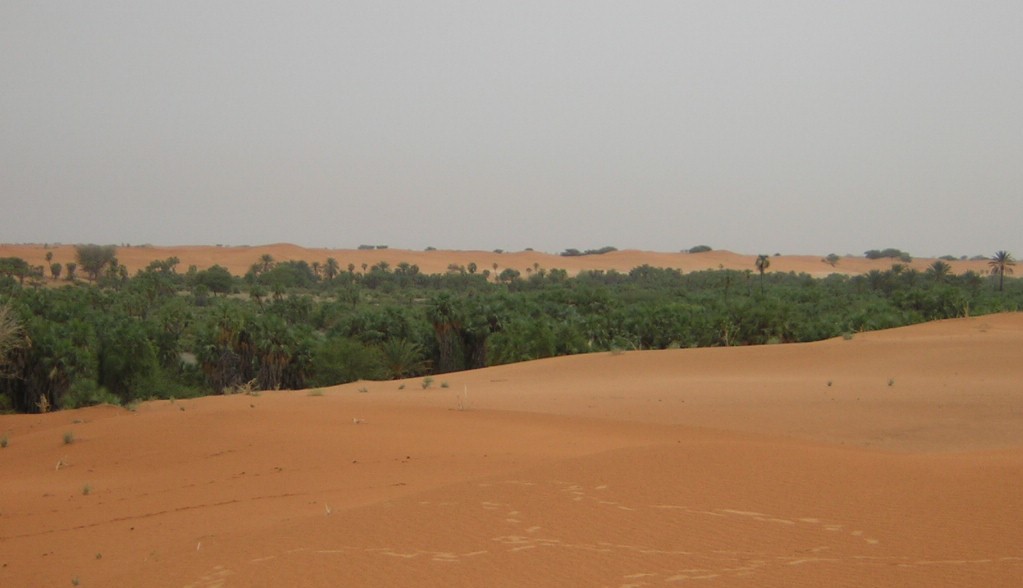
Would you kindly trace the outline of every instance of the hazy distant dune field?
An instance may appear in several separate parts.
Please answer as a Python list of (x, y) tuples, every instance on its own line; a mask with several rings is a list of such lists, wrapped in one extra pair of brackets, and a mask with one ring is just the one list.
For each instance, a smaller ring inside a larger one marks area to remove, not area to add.
[[(332, 249), (304, 248), (290, 243), (254, 246), (125, 246), (117, 248), (117, 259), (133, 274), (153, 261), (176, 257), (180, 260), (179, 270), (183, 271), (193, 264), (200, 270), (219, 264), (235, 275), (243, 275), (264, 255), (270, 255), (277, 261), (300, 261), (324, 263), (333, 256), (344, 270), (352, 263), (359, 272), (384, 260), (393, 267), (402, 262), (417, 265), (424, 273), (445, 273), (450, 265), (463, 266), (474, 263), (482, 270), (516, 269), (524, 275), (535, 268), (564, 269), (573, 274), (581, 270), (614, 270), (625, 272), (642, 265), (691, 271), (721, 269), (754, 270), (755, 253), (744, 254), (715, 250), (697, 254), (623, 250), (603, 254), (567, 257), (554, 253), (527, 251), (497, 253), (493, 251), (456, 251), (444, 250), (418, 251), (398, 249)], [(833, 273), (858, 274), (874, 270), (887, 270), (896, 262), (923, 272), (935, 259), (921, 258), (905, 263), (890, 259), (866, 259), (860, 254), (840, 257), (834, 266), (824, 261), (826, 253), (819, 255), (772, 255), (770, 271), (806, 273), (817, 277)], [(54, 261), (64, 263), (75, 260), (74, 245), (58, 245), (46, 247), (42, 244), (21, 245), (1, 244), (0, 257), (21, 257), (33, 265), (46, 265), (46, 251), (52, 252)], [(989, 270), (986, 260), (948, 260), (954, 274), (971, 270), (983, 274)]]

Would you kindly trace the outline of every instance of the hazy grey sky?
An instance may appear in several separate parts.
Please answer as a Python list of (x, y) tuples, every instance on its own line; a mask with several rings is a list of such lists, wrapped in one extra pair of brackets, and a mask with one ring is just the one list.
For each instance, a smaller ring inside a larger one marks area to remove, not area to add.
[(665, 1), (289, 2), (0, 0), (0, 242), (259, 244), (284, 241), (315, 247), (352, 247), (364, 243), (416, 248), (559, 250), (611, 246), (672, 251), (703, 243), (747, 253), (860, 253), (869, 248), (898, 247), (917, 255), (992, 253), (1000, 248), (1023, 254), (1023, 1)]

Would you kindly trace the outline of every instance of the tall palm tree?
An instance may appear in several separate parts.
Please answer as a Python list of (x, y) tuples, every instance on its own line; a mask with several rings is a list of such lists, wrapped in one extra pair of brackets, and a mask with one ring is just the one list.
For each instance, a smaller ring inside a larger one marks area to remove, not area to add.
[(755, 262), (755, 266), (760, 274), (761, 293), (763, 293), (764, 285), (764, 275), (766, 271), (770, 265), (770, 261), (769, 256), (764, 254), (759, 254)]
[(1015, 261), (1011, 253), (1004, 250), (998, 250), (988, 263), (992, 275), (997, 274), (999, 277), (999, 291), (1003, 290), (1004, 275), (1007, 273), (1011, 275), (1013, 271), (1010, 267), (1015, 265)]

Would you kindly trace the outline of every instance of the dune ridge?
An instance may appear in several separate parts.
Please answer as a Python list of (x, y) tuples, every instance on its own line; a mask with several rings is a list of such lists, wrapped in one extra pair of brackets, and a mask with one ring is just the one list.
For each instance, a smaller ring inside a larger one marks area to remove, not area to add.
[(93, 585), (213, 586), (297, 585), (316, 586), (669, 586), (692, 581), (721, 586), (1017, 586), (1023, 576), (1023, 531), (1017, 517), (1023, 502), (1023, 367), (1023, 314), (1004, 314), (932, 323), (809, 344), (573, 356), (441, 376), (448, 387), (423, 389), (418, 382), (364, 382), (315, 391), (287, 391), (144, 403), (134, 412), (109, 406), (40, 415), (0, 415), (0, 431), (10, 442), (0, 453), (0, 586)]
[[(480, 270), (502, 271), (511, 267), (524, 275), (535, 269), (564, 269), (573, 275), (583, 270), (615, 270), (623, 273), (643, 265), (664, 268), (673, 268), (688, 272), (713, 269), (755, 270), (754, 261), (757, 255), (718, 250), (695, 254), (629, 250), (621, 250), (599, 255), (574, 256), (570, 257), (535, 251), (506, 252), (458, 250), (441, 250), (421, 251), (389, 248), (372, 250), (309, 248), (287, 243), (252, 246), (118, 246), (117, 259), (133, 274), (153, 261), (176, 257), (180, 259), (179, 272), (194, 264), (200, 271), (218, 264), (238, 276), (244, 275), (263, 255), (269, 255), (277, 261), (300, 261), (325, 263), (328, 258), (335, 257), (344, 271), (351, 263), (361, 273), (363, 263), (368, 267), (386, 261), (392, 268), (402, 262), (418, 265), (424, 273), (435, 274), (447, 272), (449, 265), (464, 266), (474, 262)], [(869, 260), (861, 256), (843, 256), (834, 267), (822, 261), (823, 255), (772, 255), (769, 271), (805, 273), (819, 278), (835, 273), (852, 275), (890, 268), (898, 260), (886, 259)], [(76, 260), (74, 245), (0, 244), (0, 257), (20, 257), (32, 265), (48, 265), (45, 259), (46, 251), (52, 252), (54, 261), (64, 263)], [(985, 275), (990, 269), (986, 260), (956, 260), (948, 262), (955, 274), (974, 271)], [(917, 258), (905, 265), (923, 272), (936, 259)]]

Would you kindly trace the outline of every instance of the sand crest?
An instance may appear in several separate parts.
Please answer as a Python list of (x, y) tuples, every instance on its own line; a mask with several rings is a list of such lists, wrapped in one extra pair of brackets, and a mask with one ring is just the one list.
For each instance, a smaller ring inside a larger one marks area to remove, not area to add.
[[(512, 252), (384, 249), (376, 250), (306, 248), (291, 244), (272, 244), (256, 246), (124, 246), (117, 248), (117, 259), (133, 275), (153, 261), (176, 257), (180, 260), (178, 271), (183, 272), (194, 264), (200, 271), (218, 264), (236, 275), (242, 276), (265, 254), (277, 261), (300, 261), (325, 263), (329, 257), (336, 259), (345, 272), (351, 263), (357, 272), (385, 261), (392, 269), (402, 262), (417, 265), (423, 273), (446, 273), (451, 265), (467, 267), (473, 262), (480, 272), (488, 270), (495, 274), (509, 268), (519, 271), (523, 277), (536, 270), (563, 269), (573, 275), (582, 270), (615, 270), (623, 273), (642, 265), (691, 271), (726, 269), (755, 271), (755, 253), (738, 253), (722, 250), (693, 254), (679, 252), (671, 253), (633, 250), (620, 250), (601, 255), (566, 257), (557, 254), (532, 251)], [(896, 261), (889, 259), (868, 260), (859, 255), (843, 257), (833, 266), (814, 255), (772, 255), (769, 271), (805, 273), (819, 278), (834, 273), (856, 275), (874, 270), (887, 271)], [(75, 247), (69, 244), (0, 244), (0, 257), (20, 257), (32, 265), (48, 266), (45, 257), (47, 252), (53, 253), (53, 261), (63, 263), (75, 261)], [(990, 270), (986, 260), (949, 261), (953, 273), (959, 274), (971, 270), (985, 275)], [(919, 258), (902, 265), (923, 271), (936, 260), (929, 258)]]

